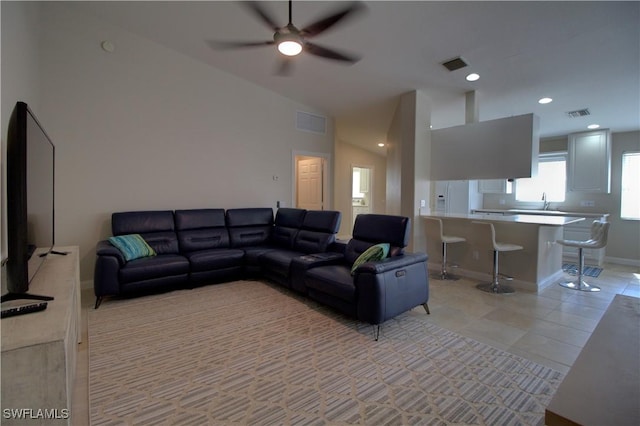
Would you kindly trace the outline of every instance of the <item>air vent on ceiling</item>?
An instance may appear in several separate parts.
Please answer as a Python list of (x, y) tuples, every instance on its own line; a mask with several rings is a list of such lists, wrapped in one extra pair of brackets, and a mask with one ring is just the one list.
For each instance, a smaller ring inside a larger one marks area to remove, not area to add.
[(591, 115), (588, 109), (586, 108), (584, 109), (566, 112), (567, 116), (571, 118), (575, 118), (585, 116)]
[(457, 57), (450, 60), (443, 62), (442, 65), (450, 71), (454, 71), (465, 67), (469, 65), (460, 57)]
[(296, 129), (303, 131), (321, 134), (326, 134), (326, 117), (320, 115), (299, 111), (297, 111), (296, 120)]

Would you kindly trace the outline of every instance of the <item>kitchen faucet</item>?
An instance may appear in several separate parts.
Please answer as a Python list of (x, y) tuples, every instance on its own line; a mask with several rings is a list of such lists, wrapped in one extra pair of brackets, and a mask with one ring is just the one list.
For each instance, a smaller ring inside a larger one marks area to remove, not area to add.
[(548, 210), (550, 206), (550, 202), (547, 201), (547, 197), (546, 192), (543, 192), (542, 196), (543, 206), (543, 210)]

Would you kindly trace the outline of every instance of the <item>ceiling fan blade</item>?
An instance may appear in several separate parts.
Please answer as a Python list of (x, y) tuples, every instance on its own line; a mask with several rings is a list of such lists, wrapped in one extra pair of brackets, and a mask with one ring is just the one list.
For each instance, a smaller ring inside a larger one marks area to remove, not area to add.
[(240, 3), (244, 5), (256, 15), (261, 19), (261, 21), (274, 31), (278, 31), (280, 28), (273, 19), (259, 3), (259, 1), (245, 1)]
[(364, 5), (359, 2), (354, 2), (344, 9), (307, 26), (300, 31), (303, 36), (308, 38), (316, 36), (325, 31), (353, 13), (359, 11), (364, 10)]
[(287, 76), (291, 74), (293, 65), (293, 61), (292, 58), (288, 57), (284, 57), (280, 59), (280, 62), (276, 71), (275, 74), (281, 76)]
[(353, 63), (359, 62), (360, 57), (353, 55), (340, 52), (333, 49), (326, 48), (318, 45), (314, 43), (306, 42), (304, 45), (304, 51), (311, 54), (322, 57), (330, 59)]
[(259, 47), (273, 45), (276, 43), (272, 40), (270, 41), (211, 41), (207, 41), (207, 44), (212, 48), (218, 50), (244, 48)]

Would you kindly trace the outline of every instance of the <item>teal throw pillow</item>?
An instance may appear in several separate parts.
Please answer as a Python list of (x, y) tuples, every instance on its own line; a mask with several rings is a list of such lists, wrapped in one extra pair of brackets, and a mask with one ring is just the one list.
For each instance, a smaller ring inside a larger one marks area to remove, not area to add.
[(351, 269), (351, 274), (354, 275), (357, 268), (362, 264), (371, 261), (378, 261), (383, 259), (387, 257), (390, 248), (390, 244), (386, 243), (383, 243), (374, 245), (369, 248), (358, 257), (354, 262)]
[(111, 244), (118, 248), (125, 258), (128, 261), (144, 257), (155, 256), (155, 252), (139, 234), (129, 234), (131, 235), (126, 235), (110, 237), (109, 240)]

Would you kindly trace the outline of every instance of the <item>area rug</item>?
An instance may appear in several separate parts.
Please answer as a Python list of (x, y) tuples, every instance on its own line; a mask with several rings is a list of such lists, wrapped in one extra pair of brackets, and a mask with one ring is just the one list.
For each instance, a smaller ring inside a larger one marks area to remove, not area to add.
[(89, 411), (92, 425), (148, 424), (197, 425), (257, 424), (324, 425), (329, 424), (388, 425), (543, 425), (544, 411), (564, 375), (533, 362), (432, 325), (421, 307), (382, 324), (379, 341), (374, 340), (372, 326), (352, 320), (275, 285), (254, 281), (238, 281), (128, 300), (107, 300), (99, 309), (89, 311)]
[[(599, 276), (603, 269), (599, 267), (591, 266), (585, 266), (583, 271), (583, 275), (596, 278)], [(562, 268), (564, 272), (571, 273), (573, 275), (577, 275), (578, 266), (574, 264), (563, 264)]]

